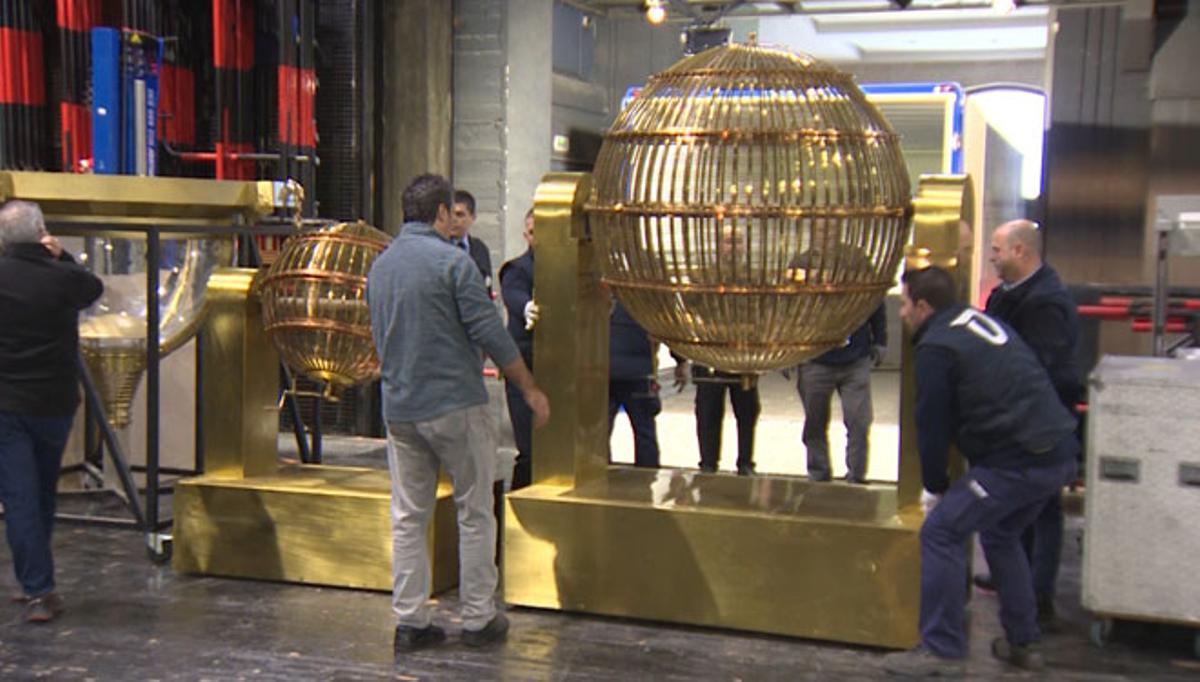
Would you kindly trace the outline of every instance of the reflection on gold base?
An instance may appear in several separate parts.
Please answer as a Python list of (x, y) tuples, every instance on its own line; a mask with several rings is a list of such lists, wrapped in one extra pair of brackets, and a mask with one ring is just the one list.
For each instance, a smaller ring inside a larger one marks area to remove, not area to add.
[[(204, 476), (178, 482), (175, 493), (174, 569), (183, 572), (392, 591), (390, 504), (390, 487), (387, 471), (348, 467), (292, 465), (279, 467), (274, 474), (235, 479)], [(429, 536), (433, 589), (436, 593), (457, 585), (457, 536), (454, 504), (450, 485), (444, 481), (439, 487)]]
[(916, 645), (919, 602), (919, 514), (896, 515), (895, 487), (812, 484), (800, 479), (697, 474), (678, 470), (651, 471), (613, 467), (605, 478), (574, 489), (539, 484), (510, 495), (506, 514), (504, 596), (510, 604), (709, 626), (896, 648)]

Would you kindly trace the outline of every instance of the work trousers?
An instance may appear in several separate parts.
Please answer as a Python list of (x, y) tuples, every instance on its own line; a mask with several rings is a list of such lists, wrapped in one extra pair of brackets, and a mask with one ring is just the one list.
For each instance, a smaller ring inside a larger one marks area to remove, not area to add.
[(815, 481), (828, 481), (831, 477), (828, 431), (833, 393), (837, 392), (842, 405), (843, 421), (847, 431), (846, 463), (848, 481), (865, 482), (868, 459), (869, 433), (873, 417), (870, 377), (872, 362), (868, 356), (846, 365), (829, 365), (813, 362), (802, 364), (798, 373), (797, 388), (805, 413), (802, 439), (807, 451), (808, 478)]
[(391, 516), (393, 535), (393, 608), (399, 625), (423, 628), (432, 622), (427, 602), (431, 587), (431, 574), (426, 531), (435, 505), (439, 466), (445, 469), (452, 482), (458, 522), (461, 613), (465, 630), (480, 630), (495, 616), (498, 573), (495, 558), (497, 525), (493, 510), (493, 484), (497, 477), (496, 429), (487, 404), (454, 411), (429, 421), (388, 424), (387, 452), (391, 482)]
[(1053, 451), (1045, 455), (1046, 463), (1018, 469), (1009, 469), (975, 466), (953, 483), (938, 504), (925, 519), (920, 533), (921, 551), (921, 588), (920, 631), (924, 647), (943, 657), (960, 658), (967, 655), (965, 612), (967, 560), (964, 548), (972, 533), (977, 531), (996, 585), (1000, 604), (1000, 619), (1008, 640), (1017, 646), (1040, 640), (1036, 606), (1029, 564), (1020, 543), (1020, 534), (1039, 513), (1048, 500), (1075, 476), (1077, 441), (1071, 435)]
[(51, 540), (54, 524), (57, 484), (63, 453), (74, 416), (36, 417), (0, 410), (0, 503), (4, 507), (6, 535), (13, 561), (15, 575), (25, 595), (34, 599), (54, 591), (55, 585)]
[(700, 455), (700, 469), (714, 470), (718, 467), (725, 406), (725, 395), (728, 390), (737, 424), (738, 447), (736, 464), (739, 470), (754, 469), (753, 455), (756, 424), (760, 411), (758, 387), (743, 389), (740, 384), (711, 381), (696, 381), (695, 411)]
[(660, 453), (657, 441), (655, 417), (661, 412), (661, 399), (653, 390), (649, 379), (622, 380), (611, 379), (609, 383), (609, 427), (610, 439), (617, 414), (623, 409), (627, 415), (634, 435), (635, 455), (635, 466), (654, 468), (659, 467)]

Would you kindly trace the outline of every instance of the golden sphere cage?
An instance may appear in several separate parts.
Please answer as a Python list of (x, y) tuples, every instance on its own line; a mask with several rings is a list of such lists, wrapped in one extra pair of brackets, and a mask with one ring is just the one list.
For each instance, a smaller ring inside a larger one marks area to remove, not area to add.
[(653, 77), (607, 132), (597, 160), (587, 212), (604, 280), (648, 333), (690, 360), (727, 371), (748, 374), (792, 366), (841, 344), (871, 314), (895, 279), (909, 234), (912, 211), (910, 184), (896, 133), (848, 75), (808, 56), (754, 45), (731, 44), (694, 54)]
[(285, 244), (259, 285), (265, 327), (285, 363), (305, 377), (325, 384), (327, 396), (333, 397), (335, 390), (349, 387), (377, 376), (380, 368), (372, 339), (366, 293), (368, 272), (375, 259), (390, 244), (391, 238), (385, 233), (361, 221), (352, 223), (341, 223), (293, 236)]

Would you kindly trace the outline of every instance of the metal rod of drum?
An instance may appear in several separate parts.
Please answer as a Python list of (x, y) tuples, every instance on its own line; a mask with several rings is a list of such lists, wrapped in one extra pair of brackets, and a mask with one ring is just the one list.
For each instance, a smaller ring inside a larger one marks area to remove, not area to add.
[(146, 234), (147, 297), (146, 322), (147, 326), (146, 341), (146, 463), (146, 498), (147, 514), (145, 530), (152, 549), (159, 545), (149, 536), (158, 533), (159, 517), (158, 501), (159, 483), (159, 429), (160, 407), (159, 403), (160, 379), (160, 328), (159, 291), (160, 235), (157, 227), (150, 227)]
[(1154, 356), (1163, 356), (1165, 352), (1165, 336), (1167, 320), (1168, 279), (1169, 237), (1169, 231), (1162, 229), (1157, 229), (1156, 274), (1153, 307), (1152, 347)]

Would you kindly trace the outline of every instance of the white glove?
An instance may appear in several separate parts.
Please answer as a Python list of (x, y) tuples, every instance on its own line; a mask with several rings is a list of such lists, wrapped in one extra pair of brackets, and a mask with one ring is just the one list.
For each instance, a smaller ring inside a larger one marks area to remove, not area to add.
[(920, 502), (923, 513), (928, 516), (941, 500), (943, 495), (939, 494), (934, 494), (922, 488), (920, 499)]
[(524, 310), (525, 328), (528, 331), (533, 329), (540, 317), (540, 307), (532, 300), (525, 304)]

